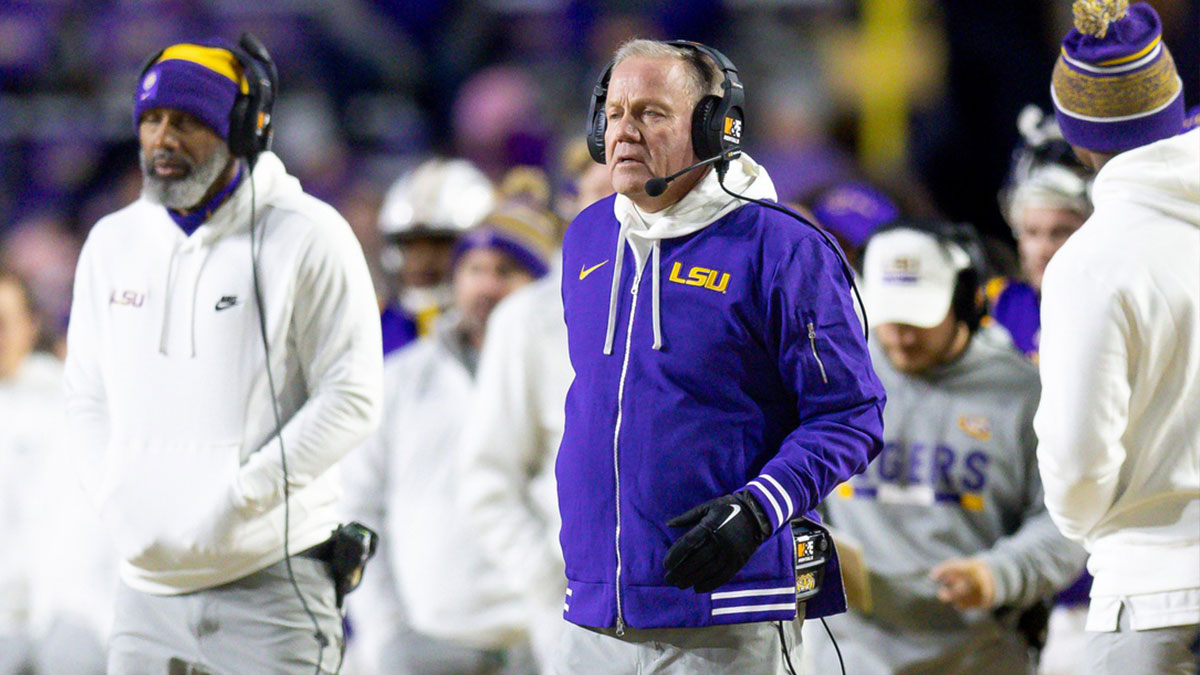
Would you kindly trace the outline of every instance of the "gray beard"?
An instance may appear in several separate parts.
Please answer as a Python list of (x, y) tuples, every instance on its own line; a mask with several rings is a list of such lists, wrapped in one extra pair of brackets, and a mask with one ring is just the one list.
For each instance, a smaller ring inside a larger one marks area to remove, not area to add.
[(208, 160), (198, 165), (177, 154), (171, 158), (183, 161), (188, 165), (188, 170), (182, 178), (174, 179), (163, 179), (154, 174), (152, 164), (155, 157), (170, 156), (174, 153), (166, 150), (160, 150), (150, 157), (140, 154), (140, 162), (144, 180), (142, 194), (147, 200), (173, 210), (187, 210), (199, 205), (215, 181), (229, 163), (231, 156), (229, 150), (224, 144), (220, 144)]

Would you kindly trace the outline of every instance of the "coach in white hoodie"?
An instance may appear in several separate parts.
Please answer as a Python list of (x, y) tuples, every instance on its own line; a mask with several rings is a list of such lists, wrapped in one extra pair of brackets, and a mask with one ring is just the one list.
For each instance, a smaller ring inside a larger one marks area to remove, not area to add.
[(1091, 630), (1088, 673), (1196, 673), (1196, 655), (1188, 651), (1200, 635), (1200, 346), (1200, 130), (1178, 135), (1182, 120), (1182, 86), (1162, 40), (1157, 15), (1143, 2), (1125, 9), (1101, 2), (1109, 11), (1098, 17), (1077, 2), (1076, 27), (1066, 38), (1052, 88), (1061, 129), (1080, 157), (1099, 171), (1093, 187), (1095, 212), (1051, 260), (1043, 281), (1040, 367), (1043, 391), (1035, 425), (1040, 441), (1038, 455), (1048, 510), (1063, 534), (1084, 544), (1091, 555), (1088, 566), (1095, 579), (1086, 629)]
[(228, 45), (179, 44), (165, 49), (142, 74), (133, 104), (144, 179), (143, 198), (98, 222), (88, 236), (78, 265), (68, 338), (66, 388), (82, 477), (123, 558), (108, 672), (314, 672), (335, 670), (342, 632), (332, 581), (325, 563), (310, 552), (336, 528), (339, 481), (332, 467), (376, 426), (382, 393), (379, 319), (365, 259), (348, 225), (331, 207), (306, 194), (267, 147), (273, 82), (268, 56), (234, 52)]

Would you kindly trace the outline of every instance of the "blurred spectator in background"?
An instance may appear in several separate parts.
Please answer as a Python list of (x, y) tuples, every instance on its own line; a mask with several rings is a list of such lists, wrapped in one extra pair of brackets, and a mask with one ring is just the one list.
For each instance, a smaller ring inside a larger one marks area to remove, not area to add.
[[(1081, 164), (1063, 138), (1054, 118), (1045, 116), (1041, 109), (1031, 105), (1023, 110), (1016, 122), (1024, 143), (1015, 153), (1008, 183), (1000, 194), (1001, 209), (1016, 239), (1021, 276), (996, 276), (985, 286), (991, 311), (984, 321), (997, 323), (1008, 331), (1016, 348), (1036, 363), (1040, 333), (1040, 292), (1042, 277), (1051, 258), (1091, 213), (1090, 195), (1092, 172)], [(1074, 672), (1083, 654), (1084, 628), (1091, 577), (1085, 571), (1076, 582), (1058, 596), (1050, 617), (1047, 642), (1039, 664), (1039, 671), (1045, 675)]]
[(860, 261), (862, 247), (875, 230), (899, 217), (901, 212), (888, 196), (869, 184), (859, 181), (851, 181), (833, 185), (817, 193), (808, 206), (817, 223), (834, 235), (854, 270), (861, 270)]
[(1040, 367), (1043, 394), (1035, 422), (1040, 441), (1038, 456), (1047, 508), (1060, 530), (1089, 551), (1088, 569), (1094, 577), (1087, 623), (1086, 672), (1104, 674), (1197, 673), (1200, 633), (1200, 429), (1195, 417), (1200, 405), (1200, 155), (1200, 129), (1183, 133), (1184, 89), (1154, 9), (1146, 3), (1127, 4), (1124, 0), (1082, 0), (1075, 2), (1075, 26), (1067, 33), (1051, 81), (1056, 117), (1064, 137), (1085, 164), (1098, 171), (1093, 190), (1094, 212), (1052, 259), (1043, 277)]
[(453, 300), (451, 280), (453, 250), (458, 238), (463, 232), (479, 223), (495, 204), (495, 192), (491, 181), (466, 159), (433, 158), (424, 161), (398, 178), (387, 191), (378, 215), (379, 228), (385, 242), (382, 265), (385, 271), (392, 275), (393, 286), (390, 298), (381, 315), (384, 353), (388, 354), (431, 331), (433, 323)]
[(71, 299), (71, 290), (78, 253), (79, 243), (62, 218), (46, 213), (26, 219), (4, 234), (0, 242), (0, 263), (28, 281), (33, 298), (40, 311), (39, 347), (61, 358), (65, 355), (65, 339)]
[(350, 617), (357, 629), (354, 659), (370, 673), (470, 674), (527, 672), (531, 667), (527, 644), (528, 619), (518, 582), (486, 558), (482, 540), (491, 535), (459, 508), (459, 492), (467, 487), (459, 475), (458, 449), (462, 428), (479, 412), (469, 405), (488, 318), (496, 304), (513, 291), (546, 274), (556, 243), (556, 224), (550, 215), (521, 204), (503, 203), (474, 228), (462, 232), (452, 251), (452, 305), (436, 322), (432, 332), (388, 357), (385, 364), (385, 407), (383, 424), (367, 443), (343, 462), (346, 515), (378, 530), (382, 536), (378, 563), (367, 570), (362, 589), (350, 598)]
[[(1007, 675), (1030, 672), (1028, 647), (1017, 627), (1019, 613), (1045, 600), (1079, 574), (1085, 554), (1056, 531), (1044, 507), (1036, 467), (1032, 420), (1038, 397), (1037, 370), (979, 323), (985, 311), (981, 282), (986, 272), (982, 246), (972, 228), (943, 222), (903, 222), (875, 233), (865, 248), (864, 293), (873, 331), (872, 360), (889, 396), (884, 413), (884, 449), (865, 473), (840, 486), (825, 503), (827, 521), (838, 543), (853, 611), (828, 623), (846, 661), (846, 672), (861, 675), (891, 673), (986, 674)], [(818, 672), (835, 672), (837, 660), (830, 642), (817, 637), (808, 642)]]
[[(461, 483), (460, 500), (469, 520), (475, 524), (480, 548), (520, 592), (528, 614), (531, 640), (539, 672), (553, 673), (553, 656), (563, 624), (562, 601), (566, 583), (558, 537), (560, 521), (554, 476), (555, 460), (563, 432), (565, 397), (573, 375), (569, 361), (561, 294), (561, 252), (555, 249), (547, 276), (501, 301), (491, 317), (479, 367), (471, 418), (466, 423), (458, 469)], [(558, 209), (563, 225), (575, 216), (568, 209), (584, 207), (612, 193), (606, 167), (591, 160), (583, 143), (569, 145), (566, 158), (567, 176)]]
[(1091, 213), (1090, 193), (1091, 171), (1078, 162), (1052, 118), (1045, 118), (1040, 109), (1029, 105), (1017, 120), (1024, 143), (1015, 154), (1009, 182), (1000, 195), (1002, 210), (1016, 240), (1022, 274), (1021, 278), (997, 277), (988, 282), (986, 290), (991, 308), (990, 317), (1008, 330), (1016, 347), (1030, 359), (1037, 360), (1040, 325), (1039, 307), (1042, 278), (1050, 259)]
[(109, 632), (116, 579), (116, 556), (112, 553), (72, 471), (65, 435), (65, 410), (62, 392), (62, 365), (53, 355), (34, 351), (42, 321), (30, 288), (18, 274), (0, 264), (0, 526), (5, 544), (0, 561), (0, 674), (84, 675), (105, 673), (104, 647)]
[(517, 165), (543, 166), (547, 163), (551, 133), (543, 114), (544, 106), (537, 83), (529, 73), (514, 66), (495, 66), (481, 70), (464, 83), (455, 102), (453, 116), (453, 136), (457, 153), (477, 166), (493, 180), (499, 180), (508, 168)]

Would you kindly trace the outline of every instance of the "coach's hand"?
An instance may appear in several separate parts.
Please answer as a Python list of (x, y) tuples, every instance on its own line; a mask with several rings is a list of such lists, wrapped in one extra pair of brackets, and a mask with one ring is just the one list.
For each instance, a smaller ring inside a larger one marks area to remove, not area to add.
[(761, 506), (750, 493), (743, 491), (706, 502), (669, 521), (667, 525), (673, 528), (691, 527), (669, 548), (664, 561), (667, 582), (681, 589), (695, 586), (696, 593), (707, 593), (727, 583), (746, 563), (770, 532), (770, 524)]

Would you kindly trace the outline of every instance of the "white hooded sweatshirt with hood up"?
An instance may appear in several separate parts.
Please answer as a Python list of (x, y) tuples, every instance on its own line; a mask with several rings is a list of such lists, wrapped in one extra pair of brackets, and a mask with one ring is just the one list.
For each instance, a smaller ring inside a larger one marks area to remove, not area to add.
[(133, 589), (154, 594), (178, 594), (220, 585), (274, 564), (284, 558), (283, 470), (270, 393), (252, 274), (249, 224), (253, 213), (270, 366), (280, 410), (290, 492), (289, 546), (293, 554), (326, 540), (337, 523), (338, 475), (329, 469), (377, 425), (382, 396), (380, 327), (375, 297), (363, 254), (347, 223), (328, 205), (304, 193), (274, 154), (262, 153), (253, 172), (191, 236), (186, 236), (161, 206), (142, 199), (100, 220), (88, 235), (77, 269), (69, 331), (65, 381), (79, 474), (115, 542), (124, 582)]
[(1200, 129), (1118, 154), (1103, 167), (1094, 183), (1095, 212), (1055, 255), (1047, 269), (1042, 291), (1040, 369), (1043, 390), (1034, 425), (1039, 438), (1038, 457), (1048, 511), (1061, 531), (1090, 551), (1089, 570), (1095, 577), (1087, 630), (1115, 631), (1119, 608), (1126, 606), (1134, 630), (1200, 623), (1200, 339)]

